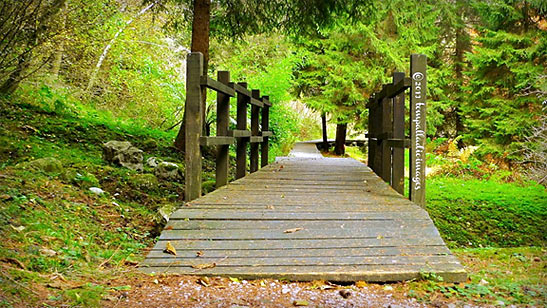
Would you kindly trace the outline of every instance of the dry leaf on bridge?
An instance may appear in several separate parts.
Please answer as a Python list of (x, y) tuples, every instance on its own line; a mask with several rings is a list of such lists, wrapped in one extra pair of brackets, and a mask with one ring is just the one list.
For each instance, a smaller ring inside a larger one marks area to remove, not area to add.
[(303, 228), (299, 227), (298, 228), (288, 229), (283, 232), (285, 233), (292, 233), (303, 230)]
[(173, 245), (169, 242), (167, 242), (165, 250), (162, 252), (166, 253), (171, 254), (176, 256), (177, 254), (176, 250)]

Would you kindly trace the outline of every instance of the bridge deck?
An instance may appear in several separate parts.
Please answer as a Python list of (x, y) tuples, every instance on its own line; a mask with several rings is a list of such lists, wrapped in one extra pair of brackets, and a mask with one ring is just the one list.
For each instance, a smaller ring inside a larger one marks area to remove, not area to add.
[[(420, 277), (420, 273), (434, 272), (449, 281), (463, 281), (467, 277), (458, 260), (448, 250), (426, 211), (396, 193), (366, 166), (352, 159), (322, 158), (311, 144), (298, 144), (292, 157), (279, 158), (277, 162), (194, 201), (174, 213), (157, 243), (140, 268), (146, 272), (238, 277), (247, 279), (260, 278), (286, 278), (291, 280), (374, 281), (401, 281)], [(163, 252), (169, 241), (177, 249), (176, 257)]]

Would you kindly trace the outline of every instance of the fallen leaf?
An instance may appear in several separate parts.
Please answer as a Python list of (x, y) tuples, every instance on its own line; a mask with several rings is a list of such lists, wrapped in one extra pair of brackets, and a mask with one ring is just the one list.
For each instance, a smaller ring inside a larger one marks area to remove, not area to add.
[(308, 301), (304, 300), (295, 300), (293, 303), (294, 306), (307, 306), (309, 305)]
[(166, 247), (166, 249), (162, 252), (166, 253), (171, 254), (176, 256), (177, 254), (176, 250), (173, 245), (169, 242), (167, 242)]
[(208, 287), (210, 285), (210, 281), (208, 277), (202, 277), (197, 280), (197, 283), (202, 285), (206, 287)]
[(275, 209), (273, 205), (269, 205), (268, 204), (267, 209), (273, 209), (271, 210)]
[(355, 286), (359, 288), (363, 288), (367, 286), (367, 283), (364, 281), (357, 281), (356, 283), (355, 281)]
[(19, 232), (21, 232), (27, 227), (23, 226), (15, 227), (13, 225), (9, 225), (12, 226), (10, 227)]
[(173, 230), (173, 226), (168, 226), (164, 229), (167, 230)]
[(46, 248), (41, 248), (39, 251), (41, 255), (48, 256), (48, 257), (52, 257), (58, 254), (57, 253), (57, 252), (53, 250)]
[(291, 229), (289, 229), (285, 230), (284, 233), (292, 233), (303, 230), (303, 228), (299, 227)]
[(229, 277), (229, 281), (230, 279), (231, 281), (236, 283), (240, 283), (240, 280), (238, 278), (234, 277)]
[(197, 251), (196, 253), (196, 257), (202, 257), (204, 254), (204, 252), (202, 251)]
[(385, 238), (381, 235), (378, 235), (377, 238), (378, 239), (382, 239)]
[(192, 268), (201, 270), (206, 269), (212, 268), (216, 267), (216, 263), (204, 263), (206, 264), (201, 264), (191, 265)]
[(385, 291), (392, 291), (393, 289), (393, 287), (388, 285), (383, 288)]
[(266, 282), (263, 280), (260, 281), (260, 286), (265, 287), (266, 287)]

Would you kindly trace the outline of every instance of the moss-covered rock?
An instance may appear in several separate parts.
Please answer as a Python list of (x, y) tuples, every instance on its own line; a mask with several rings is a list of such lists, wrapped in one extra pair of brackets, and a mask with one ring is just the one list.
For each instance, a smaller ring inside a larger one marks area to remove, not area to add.
[(83, 171), (73, 170), (75, 169), (70, 169), (65, 172), (62, 177), (65, 182), (78, 186), (82, 188), (87, 189), (94, 186), (98, 186), (99, 182), (95, 175), (91, 173)]
[(159, 185), (158, 180), (155, 175), (147, 173), (143, 174), (137, 174), (132, 176), (129, 181), (132, 186), (138, 189), (151, 191), (152, 190), (157, 190)]
[(40, 170), (49, 173), (60, 173), (64, 171), (63, 166), (61, 162), (57, 159), (52, 157), (44, 157), (46, 158), (42, 158), (31, 161), (27, 164), (28, 168), (30, 168), (36, 170)]
[(173, 181), (179, 181), (183, 179), (184, 178), (182, 169), (178, 164), (170, 162), (160, 162), (156, 167), (154, 171), (154, 174), (159, 178), (164, 180)]

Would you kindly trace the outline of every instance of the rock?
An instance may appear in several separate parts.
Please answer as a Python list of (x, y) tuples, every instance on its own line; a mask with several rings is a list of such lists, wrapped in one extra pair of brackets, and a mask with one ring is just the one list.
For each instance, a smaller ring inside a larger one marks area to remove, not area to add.
[(155, 173), (156, 177), (160, 178), (161, 179), (173, 181), (178, 181), (184, 178), (183, 173), (181, 169), (177, 164), (170, 162), (160, 162), (155, 169), (154, 173)]
[(346, 289), (343, 289), (339, 291), (339, 294), (345, 299), (346, 299), (351, 296), (352, 292)]
[(158, 184), (158, 180), (155, 175), (148, 173), (144, 173), (146, 174), (137, 174), (133, 176), (130, 178), (130, 182), (135, 188), (143, 190), (155, 190), (158, 188), (159, 182)]
[(158, 219), (159, 221), (168, 222), (171, 215), (176, 209), (176, 206), (173, 204), (165, 204), (158, 209)]
[(505, 302), (501, 301), (502, 300), (498, 300), (495, 302), (497, 306), (505, 306)]
[(142, 144), (143, 148), (146, 150), (152, 150), (156, 149), (158, 145), (156, 140), (154, 139), (146, 139)]
[(100, 188), (96, 187), (90, 187), (89, 190), (93, 193), (97, 195), (102, 195), (106, 192)]
[(57, 253), (57, 252), (53, 250), (47, 248), (43, 248), (39, 250), (40, 254), (44, 256), (52, 257), (58, 254)]
[(132, 170), (141, 171), (143, 170), (143, 151), (133, 146), (130, 142), (124, 141), (115, 141), (113, 140), (103, 144), (103, 159), (108, 162), (125, 167)]
[(85, 189), (99, 185), (99, 182), (97, 178), (93, 174), (86, 172), (79, 172), (76, 170), (68, 170), (64, 173), (63, 177), (65, 181), (71, 184), (79, 186), (81, 188)]
[(162, 162), (163, 161), (156, 157), (150, 157), (146, 160), (146, 164), (150, 167), (154, 168), (158, 166), (158, 164)]
[(37, 159), (28, 163), (28, 166), (33, 169), (39, 170), (50, 173), (60, 173), (63, 171), (63, 167), (61, 162), (57, 159), (52, 157), (45, 157), (47, 158), (43, 158)]

